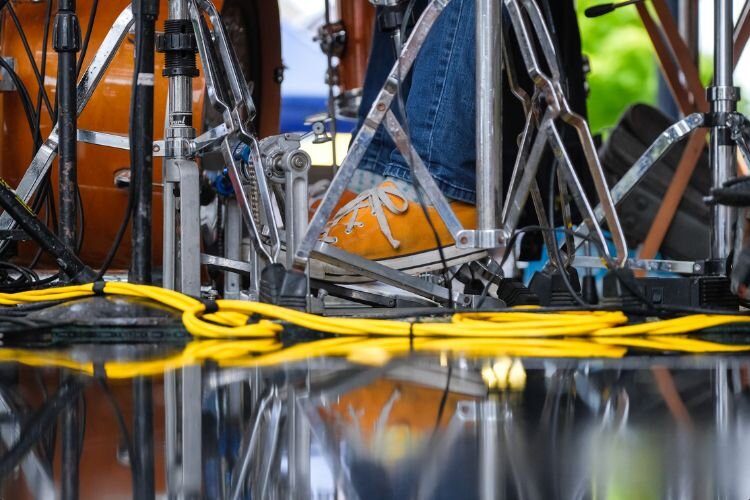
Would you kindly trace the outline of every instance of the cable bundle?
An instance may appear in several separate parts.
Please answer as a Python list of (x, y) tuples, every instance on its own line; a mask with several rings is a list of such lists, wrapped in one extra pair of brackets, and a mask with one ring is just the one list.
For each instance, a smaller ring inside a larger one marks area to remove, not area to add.
[[(750, 322), (750, 316), (700, 315), (628, 325), (629, 318), (620, 311), (575, 311), (552, 313), (530, 308), (496, 312), (458, 313), (446, 319), (415, 322), (369, 319), (325, 317), (262, 303), (220, 300), (215, 302), (204, 302), (177, 292), (152, 286), (114, 282), (98, 283), (0, 295), (0, 305), (11, 306), (52, 301), (56, 302), (99, 295), (118, 295), (147, 299), (180, 311), (185, 328), (197, 340), (187, 345), (183, 351), (166, 358), (146, 361), (104, 363), (103, 368), (108, 377), (117, 378), (158, 375), (168, 370), (212, 360), (223, 366), (267, 366), (295, 362), (317, 357), (343, 357), (358, 363), (382, 364), (394, 356), (412, 353), (453, 353), (476, 357), (519, 357), (618, 358), (624, 356), (630, 348), (687, 353), (737, 352), (750, 350), (750, 345), (730, 345), (689, 338), (687, 334), (715, 327)], [(35, 366), (53, 365), (93, 375), (93, 363), (76, 361), (58, 353), (4, 349), (0, 353), (0, 361), (15, 361)], [(285, 323), (328, 334), (334, 337), (284, 347), (279, 338)]]

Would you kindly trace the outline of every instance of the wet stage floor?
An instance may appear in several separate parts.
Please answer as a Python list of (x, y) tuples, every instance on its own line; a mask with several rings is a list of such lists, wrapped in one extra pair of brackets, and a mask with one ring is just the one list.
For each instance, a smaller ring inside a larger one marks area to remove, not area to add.
[[(184, 347), (176, 340), (167, 345), (78, 345), (52, 351), (0, 351), (22, 361), (0, 364), (0, 418), (2, 498), (54, 498), (78, 484), (81, 498), (133, 498), (133, 473), (141, 493), (148, 495), (151, 476), (156, 497), (223, 498), (310, 498), (329, 499), (480, 498), (577, 499), (750, 498), (750, 458), (750, 356), (630, 356), (620, 359), (560, 359), (415, 355), (397, 356), (379, 365), (365, 365), (336, 358), (320, 358), (262, 366), (211, 361), (183, 368), (157, 363), (150, 377), (106, 376), (99, 362), (171, 358)], [(80, 468), (62, 466), (61, 455), (80, 445)], [(152, 390), (152, 405), (134, 404), (134, 388)], [(96, 360), (92, 374), (82, 373), (80, 363)], [(68, 429), (76, 439), (64, 441), (66, 411), (71, 418)], [(153, 440), (145, 426), (151, 413)]]

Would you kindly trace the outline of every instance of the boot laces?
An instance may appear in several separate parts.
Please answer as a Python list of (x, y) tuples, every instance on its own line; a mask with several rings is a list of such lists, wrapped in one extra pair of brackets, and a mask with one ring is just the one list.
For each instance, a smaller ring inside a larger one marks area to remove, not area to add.
[[(401, 242), (394, 238), (385, 213), (385, 209), (396, 215), (402, 214), (407, 211), (409, 203), (406, 197), (394, 184), (386, 183), (364, 191), (354, 199), (339, 210), (327, 226), (322, 236), (322, 242), (330, 244), (337, 244), (337, 238), (329, 236), (329, 231), (344, 219), (350, 215), (345, 225), (345, 230), (348, 235), (357, 227), (364, 227), (364, 223), (357, 220), (360, 210), (370, 208), (372, 214), (376, 219), (380, 230), (395, 250), (399, 248)], [(401, 202), (400, 207), (394, 199)]]

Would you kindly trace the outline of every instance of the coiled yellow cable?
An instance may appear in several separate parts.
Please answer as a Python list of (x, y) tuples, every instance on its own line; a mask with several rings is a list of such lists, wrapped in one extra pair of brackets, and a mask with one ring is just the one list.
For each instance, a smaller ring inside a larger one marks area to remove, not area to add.
[[(198, 364), (210, 359), (224, 366), (269, 366), (323, 356), (337, 356), (364, 363), (382, 363), (394, 356), (410, 353), (450, 353), (480, 357), (622, 357), (630, 348), (689, 353), (737, 352), (750, 350), (750, 346), (722, 344), (684, 337), (689, 333), (713, 327), (750, 322), (749, 316), (693, 315), (675, 319), (628, 325), (628, 317), (621, 312), (581, 311), (557, 313), (536, 312), (532, 307), (509, 312), (477, 312), (455, 314), (448, 320), (432, 320), (416, 323), (389, 320), (325, 317), (261, 303), (220, 300), (208, 312), (206, 303), (174, 291), (151, 286), (108, 282), (97, 293), (93, 284), (72, 286), (0, 295), (0, 305), (10, 306), (38, 302), (68, 300), (93, 296), (99, 293), (147, 299), (180, 311), (185, 329), (197, 340), (187, 345), (183, 351), (163, 359), (129, 362), (112, 361), (103, 365), (106, 375), (112, 379), (154, 375), (189, 364)], [(95, 372), (93, 364), (74, 360), (58, 352), (50, 353), (0, 348), (0, 361), (15, 361), (34, 366), (57, 366), (91, 375)], [(283, 329), (282, 321), (337, 337), (283, 347), (278, 338)]]

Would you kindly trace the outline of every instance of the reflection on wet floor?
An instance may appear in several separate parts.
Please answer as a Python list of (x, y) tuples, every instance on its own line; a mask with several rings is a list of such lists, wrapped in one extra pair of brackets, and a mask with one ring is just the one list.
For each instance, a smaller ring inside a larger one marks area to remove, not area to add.
[[(133, 484), (152, 479), (156, 495), (195, 498), (354, 498), (367, 499), (442, 498), (747, 498), (750, 494), (744, 445), (750, 442), (750, 359), (698, 357), (634, 357), (612, 360), (478, 358), (414, 355), (393, 358), (384, 365), (368, 366), (336, 358), (321, 358), (269, 366), (223, 367), (216, 360), (143, 379), (107, 379), (97, 367), (90, 376), (56, 366), (3, 363), (0, 390), (0, 433), (5, 451), (0, 459), (3, 498), (57, 498), (77, 477), (81, 498), (133, 498)], [(102, 359), (143, 357), (139, 346), (113, 345), (106, 347), (78, 347), (59, 359)], [(134, 387), (146, 380), (152, 380), (153, 440), (143, 428), (142, 406), (134, 405)], [(81, 449), (78, 475), (62, 465), (61, 457), (66, 451), (65, 412), (73, 412), (71, 431)]]

